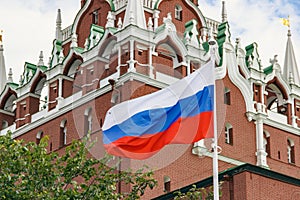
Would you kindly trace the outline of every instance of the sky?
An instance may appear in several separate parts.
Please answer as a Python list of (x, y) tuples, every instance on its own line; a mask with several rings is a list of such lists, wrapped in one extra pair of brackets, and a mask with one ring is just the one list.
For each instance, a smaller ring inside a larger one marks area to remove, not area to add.
[(80, 0), (4, 0), (0, 0), (0, 30), (3, 30), (3, 41), (6, 70), (7, 74), (10, 68), (12, 68), (14, 82), (19, 82), (20, 76), (23, 72), (25, 62), (29, 62), (37, 65), (39, 59), (40, 51), (43, 51), (44, 55), (44, 63), (47, 64), (52, 50), (52, 43), (55, 37), (56, 19), (58, 9), (60, 8), (62, 12), (62, 27), (65, 28), (72, 24), (75, 17), (80, 8)]
[[(56, 17), (58, 7), (62, 10), (63, 29), (72, 24), (75, 17), (80, 8), (80, 0), (0, 0), (0, 30), (3, 30), (3, 38), (4, 52), (7, 74), (9, 68), (13, 68), (14, 82), (18, 82), (19, 78), (23, 71), (24, 63), (29, 62), (34, 64), (38, 63), (40, 51), (44, 51), (44, 62), (47, 63), (52, 49), (52, 44), (55, 34)], [(231, 35), (231, 43), (235, 43), (236, 38), (240, 38), (242, 47), (244, 47), (254, 42), (258, 43), (258, 52), (262, 61), (263, 68), (269, 66), (269, 59), (274, 57), (274, 55), (278, 55), (279, 64), (283, 67), (288, 28), (282, 25), (280, 18), (290, 16), (292, 36), (293, 44), (297, 61), (300, 62), (299, 56), (300, 48), (300, 1), (296, 0), (226, 0), (226, 6)], [(199, 0), (199, 8), (205, 16), (216, 20), (221, 21), (221, 0)]]

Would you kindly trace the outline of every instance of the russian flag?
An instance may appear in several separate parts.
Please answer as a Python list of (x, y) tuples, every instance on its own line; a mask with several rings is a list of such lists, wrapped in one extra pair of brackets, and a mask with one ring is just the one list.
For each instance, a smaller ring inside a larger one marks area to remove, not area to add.
[(108, 153), (113, 155), (135, 159), (145, 159), (155, 154), (166, 145), (171, 144), (191, 144), (207, 137), (213, 137), (213, 122), (214, 92), (214, 64), (210, 61), (199, 69), (188, 76), (161, 90), (154, 93), (131, 100), (123, 102), (109, 109), (106, 115), (103, 127), (103, 141), (105, 149)]

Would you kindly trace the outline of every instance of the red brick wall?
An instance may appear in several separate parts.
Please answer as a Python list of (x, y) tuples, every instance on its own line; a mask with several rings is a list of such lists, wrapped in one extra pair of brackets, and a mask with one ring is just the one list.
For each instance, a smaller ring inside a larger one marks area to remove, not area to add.
[[(18, 121), (16, 121), (16, 128), (18, 128), (23, 125), (31, 122), (31, 115), (39, 111), (39, 98), (29, 96), (24, 99), (20, 101), (17, 102), (16, 117)], [(24, 101), (25, 103), (24, 105), (23, 103)], [(22, 106), (21, 104), (22, 103)]]
[(73, 86), (73, 82), (69, 80), (65, 80), (65, 79), (61, 82), (63, 82), (63, 90), (62, 94), (63, 98), (66, 98), (72, 95), (73, 93), (73, 89), (74, 91)]
[[(170, 145), (167, 146), (153, 158), (143, 162), (135, 161), (132, 162), (132, 166), (141, 167), (145, 162), (147, 166), (151, 166), (154, 171), (154, 177), (158, 182), (158, 186), (153, 190), (148, 190), (142, 199), (150, 199), (164, 194), (164, 176), (169, 176), (171, 181), (171, 191), (177, 190), (184, 186), (198, 182), (198, 181), (212, 176), (212, 159), (208, 157), (199, 158), (198, 156), (192, 154), (192, 149), (190, 145)], [(233, 166), (227, 163), (220, 161), (219, 164), (219, 171), (222, 171)], [(158, 167), (165, 166), (162, 168)]]
[(78, 35), (78, 46), (80, 47), (84, 47), (85, 39), (88, 38), (88, 37), (90, 33), (90, 29), (92, 22), (92, 15), (91, 13), (95, 10), (100, 8), (99, 13), (98, 11), (99, 17), (99, 22), (97, 25), (104, 27), (105, 27), (107, 21), (106, 16), (107, 18), (107, 12), (111, 10), (110, 5), (104, 0), (98, 0), (96, 1), (92, 1), (88, 8), (83, 15), (79, 21), (78, 26), (76, 32)]
[[(270, 156), (267, 160), (269, 166), (272, 170), (280, 172), (290, 176), (299, 178), (300, 180), (300, 169), (299, 171), (300, 163), (300, 157), (299, 153), (300, 149), (298, 144), (300, 144), (300, 140), (299, 136), (294, 135), (267, 125), (264, 125), (264, 129), (270, 134), (270, 151), (271, 155)], [(295, 144), (294, 149), (295, 147), (295, 164), (289, 164), (288, 162), (287, 151), (287, 140), (288, 138), (293, 140)], [(280, 152), (280, 160), (278, 157), (278, 152)]]
[[(238, 193), (243, 193), (243, 188), (239, 188), (239, 186), (237, 182), (235, 185), (234, 192), (240, 195), (238, 196), (237, 197), (236, 194), (234, 199), (238, 200), (242, 199), (249, 200), (272, 200), (276, 199), (285, 200), (294, 200), (299, 199), (300, 195), (300, 188), (294, 185), (286, 183), (269, 178), (264, 177), (253, 173), (247, 172), (245, 172), (239, 175), (239, 178), (244, 179), (243, 184), (243, 186), (245, 182), (246, 188), (246, 194), (245, 192), (246, 198), (238, 198), (245, 195), (240, 194)], [(236, 177), (234, 177), (234, 181), (236, 181)]]
[(62, 120), (67, 120), (67, 143), (69, 143), (73, 140), (83, 137), (84, 123), (84, 113), (87, 108), (92, 108), (93, 123), (92, 128), (93, 135), (94, 139), (98, 138), (96, 142), (100, 142), (95, 145), (96, 150), (92, 151), (96, 153), (95, 155), (98, 156), (97, 151), (95, 151), (100, 148), (103, 156), (104, 149), (103, 151), (102, 137), (100, 123), (101, 119), (103, 121), (106, 112), (111, 105), (110, 101), (111, 97), (111, 91), (110, 93), (105, 94), (99, 98), (89, 102), (88, 103), (77, 108), (42, 125), (34, 129), (33, 129), (17, 138), (18, 139), (23, 139), (26, 141), (36, 141), (36, 136), (39, 131), (43, 131), (43, 136), (49, 135), (50, 139), (49, 143), (52, 143), (52, 150), (57, 150), (59, 147), (59, 141), (60, 125)]
[(153, 66), (155, 70), (155, 71), (163, 73), (169, 75), (174, 76), (173, 61), (171, 57), (168, 57), (161, 54), (158, 54), (158, 56), (153, 56)]
[[(241, 93), (239, 89), (236, 88), (227, 76), (222, 80), (217, 80), (217, 90), (216, 92), (217, 96), (216, 101), (217, 99), (218, 125), (219, 145), (222, 149), (222, 155), (242, 161), (250, 163), (256, 165), (256, 158), (255, 154), (256, 150), (256, 127), (254, 123), (248, 121), (245, 112), (245, 102)], [(225, 142), (225, 123), (230, 123), (233, 128), (233, 145), (227, 144)], [(224, 105), (224, 87), (230, 89), (231, 101), (231, 105)]]
[[(182, 37), (185, 30), (185, 23), (193, 19), (196, 19), (198, 22), (198, 26), (197, 24), (198, 30), (202, 27), (202, 26), (201, 22), (193, 8), (192, 8), (184, 2), (186, 1), (174, 0), (170, 0), (172, 1), (162, 1), (160, 4), (158, 9), (161, 11), (159, 15), (160, 16), (159, 21), (159, 25), (163, 24), (163, 18), (166, 17), (169, 12), (173, 13), (172, 14), (172, 20), (175, 25), (179, 35)], [(175, 7), (176, 5), (180, 5), (182, 8), (182, 20), (178, 20), (174, 18)]]
[(0, 112), (0, 125), (1, 123), (0, 128), (1, 131), (2, 127), (2, 121), (4, 120), (8, 122), (8, 126), (12, 125), (13, 124), (15, 120), (15, 116), (8, 115)]

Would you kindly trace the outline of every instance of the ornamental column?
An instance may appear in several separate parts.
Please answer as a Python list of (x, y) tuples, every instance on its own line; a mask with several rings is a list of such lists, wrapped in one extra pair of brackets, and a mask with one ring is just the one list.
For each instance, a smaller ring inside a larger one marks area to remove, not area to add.
[(265, 118), (266, 120), (266, 116), (264, 114), (260, 113), (257, 115), (257, 119), (255, 123), (256, 125), (256, 153), (257, 161), (256, 165), (262, 167), (268, 168), (267, 161), (267, 154), (264, 147), (264, 140), (263, 123)]

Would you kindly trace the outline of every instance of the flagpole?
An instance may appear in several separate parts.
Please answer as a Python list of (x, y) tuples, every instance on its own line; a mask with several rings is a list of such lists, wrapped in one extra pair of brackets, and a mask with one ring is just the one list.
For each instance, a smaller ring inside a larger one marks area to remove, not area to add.
[(213, 46), (217, 43), (213, 40), (210, 40), (209, 43), (211, 49), (210, 54), (211, 52), (211, 62), (213, 63), (214, 73), (213, 71), (215, 81), (214, 92), (214, 99), (213, 97), (214, 103), (214, 109), (213, 113), (214, 117), (214, 135), (212, 147), (213, 147), (213, 182), (214, 196), (214, 200), (219, 200), (219, 189), (218, 170), (218, 142), (217, 125), (217, 121), (216, 102), (216, 85), (215, 66), (215, 46)]

